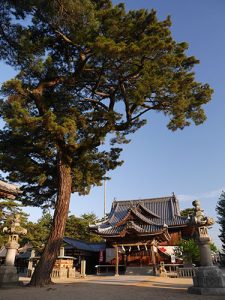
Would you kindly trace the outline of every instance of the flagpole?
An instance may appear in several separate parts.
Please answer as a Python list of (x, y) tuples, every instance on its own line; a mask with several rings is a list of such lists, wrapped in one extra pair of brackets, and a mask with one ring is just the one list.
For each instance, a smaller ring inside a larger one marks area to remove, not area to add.
[(106, 181), (104, 178), (104, 219), (106, 219)]

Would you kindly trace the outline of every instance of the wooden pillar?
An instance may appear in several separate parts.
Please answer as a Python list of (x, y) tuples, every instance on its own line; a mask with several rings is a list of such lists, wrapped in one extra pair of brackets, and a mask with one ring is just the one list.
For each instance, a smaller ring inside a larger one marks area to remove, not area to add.
[(115, 249), (115, 276), (119, 276), (119, 256), (118, 251), (118, 247), (116, 244)]
[(127, 256), (125, 252), (123, 259), (124, 261), (124, 265), (126, 269), (127, 263)]
[(156, 259), (154, 249), (155, 244), (153, 240), (151, 243), (150, 250), (151, 256), (151, 260), (153, 267), (153, 275), (156, 275), (157, 271), (156, 266)]

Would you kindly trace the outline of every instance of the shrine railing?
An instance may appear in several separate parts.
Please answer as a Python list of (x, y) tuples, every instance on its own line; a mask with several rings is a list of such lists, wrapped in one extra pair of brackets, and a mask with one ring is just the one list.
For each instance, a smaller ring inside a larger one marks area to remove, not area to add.
[(181, 277), (184, 278), (184, 277), (188, 278), (193, 277), (195, 276), (196, 268), (192, 267), (187, 267), (183, 268), (178, 268), (177, 271), (177, 277)]
[(183, 278), (191, 278), (195, 276), (196, 268), (194, 267), (183, 267), (183, 265), (177, 264), (163, 264), (164, 270), (163, 274), (160, 274), (160, 269), (159, 265), (158, 268), (159, 276), (169, 277), (178, 278), (176, 277)]

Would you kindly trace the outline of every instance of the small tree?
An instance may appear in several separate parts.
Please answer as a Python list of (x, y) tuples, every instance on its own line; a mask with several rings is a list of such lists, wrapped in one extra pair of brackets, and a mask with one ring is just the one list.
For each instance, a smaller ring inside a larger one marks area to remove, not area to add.
[(73, 216), (75, 215), (70, 215), (67, 220), (66, 225), (65, 232), (65, 236), (90, 242), (98, 242), (103, 241), (101, 237), (95, 234), (90, 232), (89, 228), (89, 224), (92, 223), (92, 224), (97, 221), (97, 219), (96, 215), (92, 213), (87, 213), (89, 214), (84, 214), (79, 217)]
[(225, 193), (223, 190), (220, 196), (216, 207), (216, 211), (218, 215), (218, 221), (217, 221), (220, 226), (220, 234), (219, 236), (222, 243), (222, 250), (225, 254)]
[[(178, 43), (172, 39), (170, 29), (171, 23), (170, 18), (159, 22), (155, 11), (140, 10), (126, 12), (123, 4), (113, 6), (110, 0), (34, 0), (30, 1), (18, 0), (6, 0), (1, 3), (0, 14), (0, 56), (4, 61), (18, 70), (18, 75), (3, 85), (2, 94), (5, 99), (0, 106), (0, 113), (6, 123), (4, 129), (0, 131), (0, 168), (9, 174), (8, 179), (23, 184), (23, 192), (22, 201), (28, 204), (39, 206), (51, 206), (55, 209), (51, 232), (40, 261), (31, 279), (31, 285), (42, 285), (51, 283), (50, 275), (60, 247), (64, 234), (71, 193), (76, 191), (82, 194), (88, 193), (92, 185), (100, 185), (107, 171), (114, 169), (122, 163), (119, 159), (120, 149), (114, 145), (128, 142), (125, 137), (144, 125), (146, 121), (141, 117), (148, 112), (154, 111), (161, 112), (169, 117), (168, 129), (175, 130), (190, 125), (192, 120), (196, 125), (203, 123), (206, 118), (202, 106), (210, 100), (212, 91), (208, 85), (196, 82), (192, 69), (199, 62), (194, 56), (188, 57), (185, 52), (188, 48), (187, 43)], [(113, 136), (111, 141), (112, 147), (109, 151), (104, 151), (102, 146), (107, 135)]]
[(176, 255), (177, 255), (183, 259), (185, 264), (190, 264), (194, 263), (199, 264), (200, 258), (200, 253), (199, 248), (195, 240), (191, 238), (192, 239), (181, 239), (181, 241), (179, 243), (178, 248), (176, 251)]
[(218, 252), (218, 248), (217, 247), (214, 243), (210, 243), (210, 249), (212, 252), (217, 253)]

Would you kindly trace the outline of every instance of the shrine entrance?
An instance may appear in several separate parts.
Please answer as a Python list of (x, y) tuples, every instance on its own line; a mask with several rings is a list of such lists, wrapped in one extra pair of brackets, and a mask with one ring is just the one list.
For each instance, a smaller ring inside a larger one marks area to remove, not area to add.
[(126, 274), (130, 274), (135, 273), (135, 274), (148, 273), (156, 274), (157, 254), (157, 240), (152, 241), (147, 243), (134, 243), (120, 244), (114, 245), (115, 253), (115, 275), (119, 275), (119, 266), (123, 264), (126, 270)]

